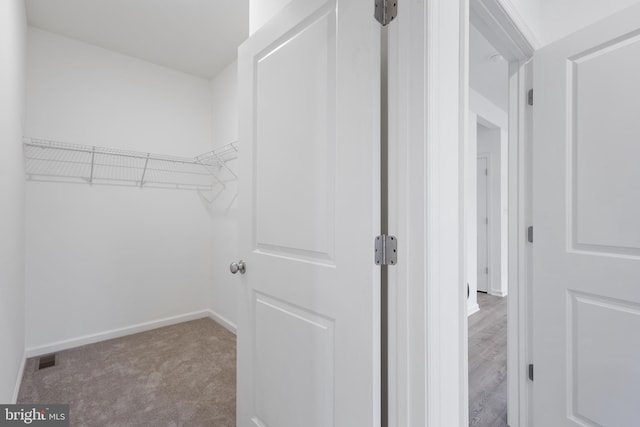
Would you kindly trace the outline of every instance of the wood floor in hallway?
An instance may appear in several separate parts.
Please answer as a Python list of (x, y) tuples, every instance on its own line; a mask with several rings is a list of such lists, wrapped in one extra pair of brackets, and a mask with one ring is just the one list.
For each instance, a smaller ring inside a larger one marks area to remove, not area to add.
[(470, 316), (468, 321), (469, 327), (468, 343), (469, 349), (469, 425), (473, 427), (507, 427), (507, 299), (478, 292), (480, 311)]

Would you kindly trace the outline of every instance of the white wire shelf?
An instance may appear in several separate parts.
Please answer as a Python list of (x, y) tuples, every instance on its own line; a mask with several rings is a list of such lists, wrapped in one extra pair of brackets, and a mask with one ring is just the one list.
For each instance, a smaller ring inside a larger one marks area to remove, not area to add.
[[(164, 155), (68, 143), (32, 138), (25, 138), (23, 142), (26, 174), (28, 179), (36, 181), (77, 182), (95, 184), (187, 189), (206, 191), (227, 181), (237, 179), (237, 175), (228, 167), (227, 162), (237, 158), (238, 148), (236, 143), (231, 143), (193, 158)], [(225, 181), (218, 177), (222, 169), (226, 170)]]

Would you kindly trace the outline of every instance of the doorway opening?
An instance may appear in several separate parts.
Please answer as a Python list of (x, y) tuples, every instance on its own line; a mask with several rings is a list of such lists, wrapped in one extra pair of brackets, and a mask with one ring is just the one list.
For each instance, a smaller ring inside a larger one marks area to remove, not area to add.
[(525, 232), (528, 218), (527, 163), (527, 143), (531, 112), (526, 101), (532, 81), (529, 62), (534, 49), (510, 15), (489, 0), (470, 1), (467, 56), (469, 70), (468, 93), (468, 129), (464, 147), (465, 221), (465, 266), (469, 296), (467, 302), (467, 326), (468, 382), (469, 426), (526, 426), (528, 417), (528, 384), (526, 374), (528, 355), (526, 264), (528, 253)]
[(507, 305), (508, 285), (508, 101), (508, 62), (474, 25), (470, 25), (469, 37), (469, 128), (465, 154), (466, 162), (465, 223), (468, 240), (466, 252), (469, 295), (467, 303), (468, 319), (469, 406), (469, 425), (476, 427), (507, 427)]

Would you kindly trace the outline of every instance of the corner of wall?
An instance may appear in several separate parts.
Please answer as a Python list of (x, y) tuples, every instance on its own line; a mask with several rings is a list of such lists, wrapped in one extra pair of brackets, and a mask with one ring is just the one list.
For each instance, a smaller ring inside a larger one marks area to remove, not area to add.
[(0, 113), (0, 166), (4, 176), (0, 184), (0, 197), (3, 201), (3, 208), (0, 213), (0, 267), (0, 343), (0, 402), (14, 401), (20, 384), (24, 359), (25, 337), (25, 236), (24, 219), (25, 199), (24, 195), (25, 187), (24, 170), (22, 154), (22, 140), (24, 124), (26, 27), (26, 14), (23, 0), (9, 0), (0, 2), (0, 61), (3, 65), (0, 69)]
[(21, 360), (16, 378), (13, 395), (11, 402), (13, 404), (17, 403), (19, 395), (20, 388), (26, 364), (26, 359), (27, 357), (25, 349), (22, 353)]
[[(224, 189), (210, 206), (212, 258), (211, 262), (212, 274), (212, 282), (208, 293), (210, 298), (209, 307), (213, 318), (230, 330), (235, 330), (237, 296), (237, 278), (229, 273), (228, 266), (230, 262), (240, 259), (237, 245), (238, 239), (238, 215), (236, 201), (238, 190), (237, 180), (227, 182)], [(238, 87), (237, 60), (229, 64), (212, 79), (211, 85), (212, 107), (212, 146), (215, 147), (237, 141), (238, 137)], [(237, 159), (228, 163), (229, 167), (237, 172)]]

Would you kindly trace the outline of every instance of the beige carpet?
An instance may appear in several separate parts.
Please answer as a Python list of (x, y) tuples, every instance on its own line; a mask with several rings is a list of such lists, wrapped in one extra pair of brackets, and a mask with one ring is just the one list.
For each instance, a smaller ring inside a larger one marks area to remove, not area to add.
[(55, 366), (38, 371), (38, 358), (28, 358), (17, 403), (70, 404), (70, 426), (94, 427), (105, 426), (202, 426), (235, 427), (236, 371), (236, 344), (234, 335), (210, 319), (200, 319), (129, 336), (58, 352)]

